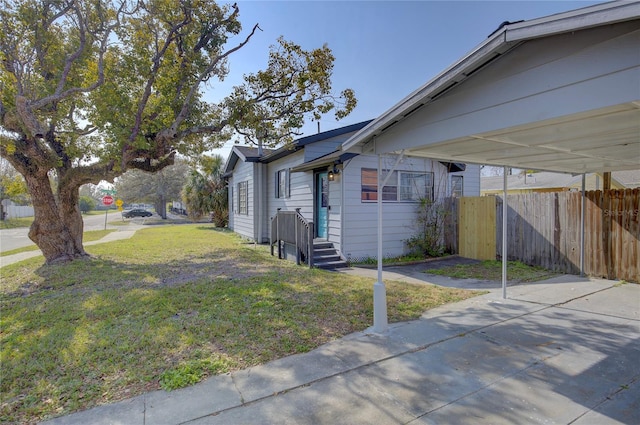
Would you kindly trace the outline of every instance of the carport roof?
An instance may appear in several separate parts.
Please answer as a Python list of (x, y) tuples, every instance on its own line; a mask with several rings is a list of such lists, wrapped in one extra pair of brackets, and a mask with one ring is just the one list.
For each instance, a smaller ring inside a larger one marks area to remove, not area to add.
[[(607, 107), (564, 116), (441, 141), (434, 143), (411, 146), (404, 151), (407, 155), (427, 157), (440, 160), (573, 173), (582, 173), (636, 169), (640, 168), (640, 66), (633, 69), (637, 76), (637, 87), (629, 87), (635, 100)], [(374, 140), (421, 108), (428, 105), (493, 62), (498, 66), (501, 56), (531, 40), (601, 26), (640, 19), (640, 1), (628, 2), (610, 2), (537, 19), (505, 25), (472, 51), (390, 109), (345, 142), (342, 151), (387, 153), (374, 147)]]

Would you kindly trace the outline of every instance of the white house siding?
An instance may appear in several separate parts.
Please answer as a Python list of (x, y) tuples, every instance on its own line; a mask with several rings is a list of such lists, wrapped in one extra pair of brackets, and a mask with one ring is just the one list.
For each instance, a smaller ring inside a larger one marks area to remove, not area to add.
[(287, 170), (295, 166), (300, 165), (303, 161), (303, 152), (299, 151), (283, 158), (272, 162), (268, 164), (267, 181), (267, 199), (269, 224), (268, 229), (270, 229), (270, 217), (274, 217), (279, 207), (284, 211), (293, 211), (300, 207), (300, 212), (308, 221), (313, 221), (313, 172), (290, 172), (289, 179), (289, 196), (285, 198), (276, 198), (276, 175), (279, 170)]
[(480, 196), (480, 165), (474, 164), (466, 164), (466, 170), (463, 172), (454, 172), (449, 174), (448, 181), (448, 187), (447, 196), (451, 196), (451, 176), (463, 176), (463, 196)]
[(234, 205), (235, 197), (235, 193), (236, 189), (234, 185), (234, 180), (232, 176), (227, 179), (228, 195), (228, 209), (229, 213), (228, 220), (228, 228), (232, 230), (234, 229), (234, 225), (235, 211), (238, 205)]
[[(347, 162), (340, 176), (344, 181), (344, 203), (341, 252), (345, 258), (354, 260), (377, 257), (377, 202), (361, 202), (361, 168), (378, 169), (377, 156), (367, 155), (360, 155)], [(415, 221), (416, 203), (406, 202), (383, 202), (383, 257), (393, 257), (406, 253), (405, 241), (416, 233)], [(436, 197), (443, 197), (449, 194), (450, 175), (442, 164), (435, 160), (416, 158), (406, 158), (395, 168), (399, 171), (434, 172), (434, 192)], [(468, 166), (467, 171), (455, 174), (463, 175), (464, 196), (479, 196), (479, 166)], [(383, 160), (383, 168), (390, 169), (396, 161), (396, 156), (386, 156)]]
[(254, 169), (254, 174), (255, 178), (254, 183), (255, 187), (253, 192), (254, 200), (253, 205), (255, 206), (254, 211), (255, 216), (254, 227), (255, 240), (259, 243), (269, 242), (269, 216), (266, 212), (269, 201), (268, 196), (268, 168), (267, 164), (259, 163), (253, 163)]
[(339, 251), (342, 252), (341, 239), (341, 235), (342, 227), (341, 223), (342, 215), (342, 181), (343, 183), (342, 173), (339, 173), (333, 182), (329, 182), (329, 204), (330, 208), (328, 212), (328, 240), (333, 243), (335, 248)]
[[(231, 213), (232, 219), (230, 219), (229, 228), (244, 237), (255, 240), (254, 211), (254, 183), (253, 179), (254, 163), (248, 162), (238, 161), (233, 172), (233, 176), (229, 181), (233, 186), (233, 213)], [(248, 181), (248, 214), (239, 214), (238, 207), (238, 183), (243, 181)]]

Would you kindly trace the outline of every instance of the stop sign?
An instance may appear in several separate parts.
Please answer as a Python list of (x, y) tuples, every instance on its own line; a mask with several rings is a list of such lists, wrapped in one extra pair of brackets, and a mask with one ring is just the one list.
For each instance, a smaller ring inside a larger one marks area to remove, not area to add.
[(108, 195), (105, 195), (102, 199), (102, 203), (106, 206), (113, 204), (114, 200), (112, 196)]

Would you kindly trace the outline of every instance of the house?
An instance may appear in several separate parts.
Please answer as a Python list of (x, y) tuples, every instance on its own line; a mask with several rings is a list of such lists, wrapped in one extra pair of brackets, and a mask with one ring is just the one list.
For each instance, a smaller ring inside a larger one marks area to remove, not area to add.
[[(392, 154), (459, 162), (577, 174), (640, 169), (640, 1), (613, 1), (531, 20), (504, 23), (472, 50), (360, 130), (342, 145), (343, 152), (384, 156)], [(386, 296), (379, 262), (378, 281), (374, 286), (374, 331), (386, 331)], [(504, 272), (508, 257), (507, 220), (503, 220), (501, 251)], [(502, 274), (502, 297), (506, 298), (506, 273)], [(580, 259), (584, 258), (584, 231), (580, 243)], [(378, 244), (386, 242), (384, 235), (378, 232)], [(503, 203), (503, 215), (507, 215), (507, 203)]]
[[(350, 261), (377, 257), (377, 156), (345, 153), (339, 149), (343, 142), (371, 122), (367, 121), (297, 139), (290, 145), (273, 150), (242, 146), (234, 146), (225, 165), (225, 175), (229, 189), (229, 228), (244, 237), (261, 244), (271, 241), (272, 220), (279, 211), (296, 211), (309, 222), (314, 223), (313, 238), (328, 243), (340, 259)], [(431, 199), (440, 199), (447, 196), (477, 196), (480, 192), (480, 167), (421, 158), (404, 158), (395, 168), (383, 191), (384, 207), (388, 218), (384, 224), (385, 246), (384, 257), (398, 256), (408, 252), (404, 241), (416, 234), (415, 219), (418, 198), (425, 196)], [(391, 156), (383, 159), (384, 168), (392, 168), (397, 158)]]
[[(507, 175), (507, 182), (508, 194), (516, 194), (536, 192), (580, 191), (582, 187), (582, 176), (570, 174), (547, 172), (526, 173)], [(611, 189), (632, 189), (640, 186), (640, 169), (611, 172)], [(481, 181), (481, 195), (501, 195), (503, 191), (504, 180), (503, 176), (482, 176)], [(603, 190), (604, 177), (602, 173), (590, 173), (585, 176), (585, 190)]]

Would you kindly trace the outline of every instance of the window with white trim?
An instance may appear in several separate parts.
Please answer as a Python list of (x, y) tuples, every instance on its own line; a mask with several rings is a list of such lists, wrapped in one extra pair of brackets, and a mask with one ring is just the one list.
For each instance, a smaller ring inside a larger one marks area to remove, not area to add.
[[(433, 199), (433, 173), (428, 172), (394, 171), (388, 179), (386, 184), (383, 188), (383, 201), (394, 202), (417, 202), (422, 198)], [(377, 201), (377, 169), (361, 169), (361, 201)], [(385, 177), (387, 172), (382, 172)]]
[(275, 198), (288, 198), (290, 193), (289, 194), (290, 186), (289, 182), (290, 178), (290, 173), (289, 169), (283, 169), (276, 172), (275, 179)]
[(239, 214), (248, 215), (248, 181), (244, 181), (237, 184), (238, 212)]
[(451, 178), (451, 196), (458, 197), (462, 197), (463, 195), (463, 176), (457, 175), (452, 175)]

